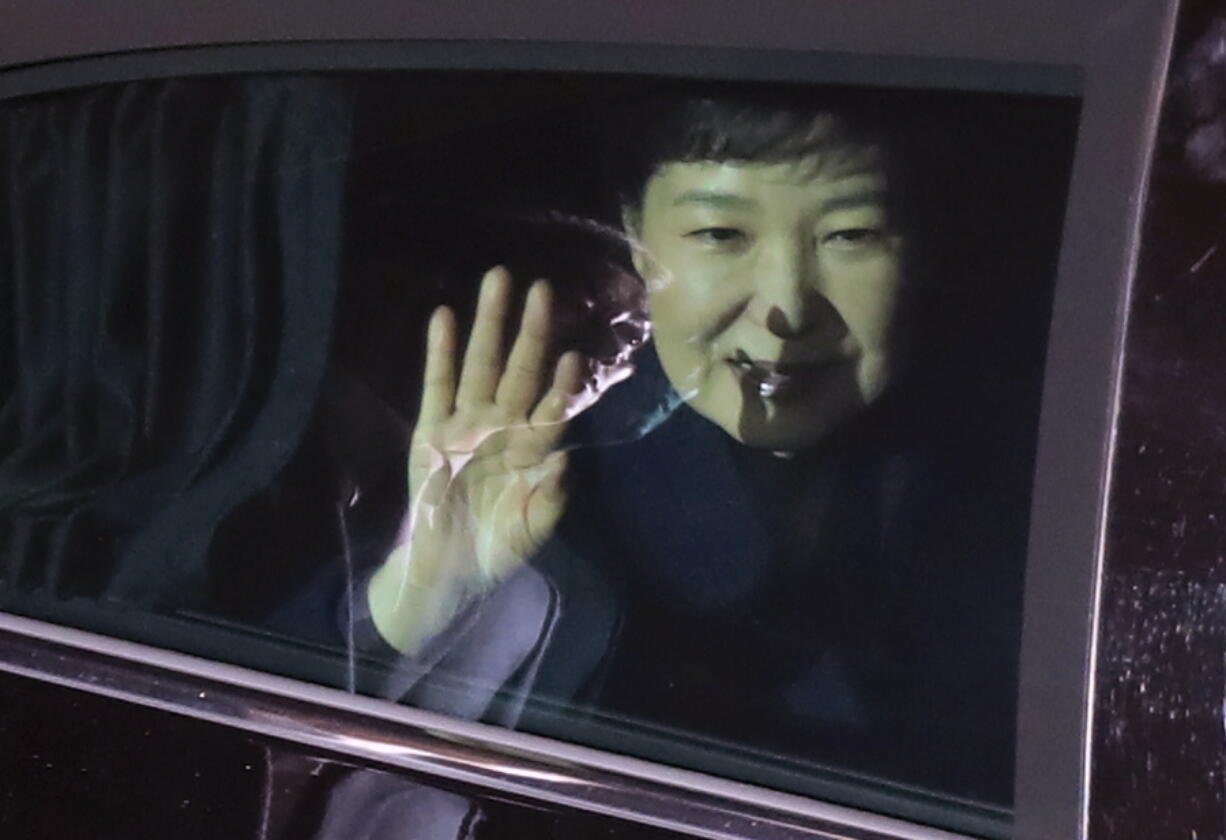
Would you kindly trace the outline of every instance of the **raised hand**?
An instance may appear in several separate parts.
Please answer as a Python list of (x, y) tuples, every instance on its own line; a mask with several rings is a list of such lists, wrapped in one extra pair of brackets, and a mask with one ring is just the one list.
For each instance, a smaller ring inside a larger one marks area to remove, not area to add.
[(548, 370), (552, 300), (549, 286), (540, 280), (528, 291), (517, 335), (508, 355), (502, 348), (511, 295), (511, 278), (504, 269), (494, 268), (483, 278), (474, 326), (457, 376), (457, 329), (454, 314), (443, 306), (434, 313), (429, 326), (422, 402), (411, 444), (408, 469), (410, 502), (395, 549), (373, 577), (368, 592), (372, 618), (381, 635), (401, 652), (412, 653), (447, 624), (467, 600), (491, 588), (523, 565), (553, 532), (565, 506), (565, 453), (557, 448), (582, 390), (585, 366), (578, 353), (566, 353)]

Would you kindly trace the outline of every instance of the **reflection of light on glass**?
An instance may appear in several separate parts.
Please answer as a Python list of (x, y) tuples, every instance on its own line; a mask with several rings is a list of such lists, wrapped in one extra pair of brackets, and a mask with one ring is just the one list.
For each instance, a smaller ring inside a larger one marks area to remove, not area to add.
[(776, 371), (768, 371), (762, 375), (757, 384), (757, 388), (759, 396), (764, 399), (769, 399), (773, 397), (781, 386), (786, 384), (790, 380), (789, 376), (780, 373)]
[[(635, 372), (632, 355), (650, 340), (651, 322), (640, 301), (616, 296), (625, 304), (608, 318), (607, 325), (615, 345), (614, 352), (588, 361), (589, 373), (582, 390), (568, 406), (565, 415), (568, 421), (595, 405), (612, 387), (625, 381)], [(673, 279), (672, 273), (657, 261), (640, 240), (621, 227), (591, 218), (558, 211), (550, 211), (528, 217), (531, 222), (589, 233), (608, 243), (614, 243), (629, 250), (636, 265), (650, 265), (653, 269), (640, 278), (627, 274), (624, 269), (608, 265), (620, 277), (604, 279), (615, 289), (643, 284), (648, 292), (655, 293), (669, 286)], [(677, 408), (693, 394), (688, 387), (681, 387), (678, 394), (670, 389), (663, 401), (635, 424), (633, 433), (623, 439), (600, 444), (605, 446), (636, 441), (660, 426)], [(597, 301), (589, 296), (581, 302), (586, 312), (591, 313), (598, 309)], [(619, 285), (616, 281), (624, 278), (630, 281), (627, 285)]]
[[(613, 387), (629, 378), (634, 373), (633, 354), (650, 339), (651, 323), (645, 312), (640, 308), (627, 303), (626, 307), (615, 311), (609, 316), (606, 326), (613, 343), (612, 351), (588, 360), (588, 373), (582, 390), (573, 397), (566, 411), (566, 419), (572, 419), (594, 405)], [(589, 311), (595, 309), (595, 301), (586, 298), (584, 305)]]
[[(259, 840), (268, 840), (274, 797), (274, 782), (276, 778), (271, 746), (263, 745), (264, 776), (260, 799), (260, 827), (258, 836)], [(246, 769), (250, 769), (251, 765), (246, 765)]]
[[(354, 604), (354, 566), (351, 552), (350, 541), (345, 505), (338, 502), (336, 507), (345, 573), (345, 596), (347, 604)], [(352, 608), (345, 610), (346, 680), (346, 690), (350, 693), (356, 693), (356, 657), (355, 620)], [(355, 500), (357, 491), (353, 493)]]
[(696, 389), (681, 393), (670, 389), (664, 401), (651, 413), (646, 416), (638, 427), (636, 439), (640, 439), (653, 431), (666, 421), (682, 403), (688, 401), (697, 393)]

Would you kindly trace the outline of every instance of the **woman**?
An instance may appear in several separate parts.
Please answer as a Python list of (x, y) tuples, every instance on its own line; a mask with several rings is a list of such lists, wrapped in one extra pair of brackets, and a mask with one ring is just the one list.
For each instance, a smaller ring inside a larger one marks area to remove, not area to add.
[[(1018, 533), (966, 524), (959, 465), (941, 461), (923, 442), (927, 422), (903, 361), (917, 283), (900, 145), (887, 124), (845, 99), (819, 106), (699, 99), (661, 105), (626, 141), (621, 217), (635, 272), (643, 283), (652, 336), (629, 383), (602, 395), (626, 370), (593, 367), (574, 351), (553, 358), (554, 293), (545, 281), (532, 284), (515, 330), (506, 329), (515, 307), (512, 278), (500, 267), (485, 274), (470, 338), (462, 348), (455, 314), (441, 307), (430, 321), (422, 400), (409, 459), (410, 504), (396, 545), (360, 591), (351, 630), (401, 663), (386, 693), (428, 708), (533, 728), (531, 698), (666, 727), (700, 739), (716, 739), (1004, 801), (1009, 797), (1020, 546)], [(655, 415), (646, 434), (625, 435), (627, 413)], [(1001, 545), (1009, 556), (983, 557)]]

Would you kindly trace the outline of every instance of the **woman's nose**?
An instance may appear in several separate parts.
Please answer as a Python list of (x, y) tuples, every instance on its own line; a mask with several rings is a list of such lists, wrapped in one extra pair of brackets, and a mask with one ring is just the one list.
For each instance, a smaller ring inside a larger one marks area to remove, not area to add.
[(754, 302), (755, 318), (772, 333), (781, 338), (792, 338), (804, 335), (814, 328), (824, 306), (829, 306), (822, 298), (815, 255), (807, 248), (791, 245), (787, 247), (777, 247), (761, 261), (755, 279)]

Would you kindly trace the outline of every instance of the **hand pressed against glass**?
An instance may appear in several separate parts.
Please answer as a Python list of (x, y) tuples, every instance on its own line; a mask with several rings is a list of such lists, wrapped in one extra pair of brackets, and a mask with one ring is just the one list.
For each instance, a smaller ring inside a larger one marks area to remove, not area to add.
[(887, 178), (879, 151), (870, 146), (777, 163), (675, 162), (662, 165), (648, 181), (640, 207), (625, 210), (627, 232), (637, 243), (635, 266), (647, 283), (655, 346), (669, 381), (696, 411), (748, 446), (791, 451), (815, 444), (879, 397), (892, 379), (899, 293), (903, 278), (903, 242), (887, 215)]
[(444, 306), (435, 312), (429, 326), (423, 397), (411, 444), (408, 469), (410, 504), (397, 546), (372, 579), (368, 593), (372, 617), (381, 635), (398, 650), (411, 653), (446, 625), (468, 596), (490, 588), (520, 567), (552, 533), (565, 504), (563, 481), (566, 457), (558, 448), (576, 395), (583, 387), (584, 361), (574, 352), (561, 356), (547, 381), (552, 301), (549, 286), (541, 280), (529, 290), (517, 336), (508, 355), (502, 344), (510, 305), (511, 281), (505, 269), (494, 268), (483, 279), (474, 326), (457, 376), (457, 329), (454, 314)]

